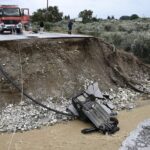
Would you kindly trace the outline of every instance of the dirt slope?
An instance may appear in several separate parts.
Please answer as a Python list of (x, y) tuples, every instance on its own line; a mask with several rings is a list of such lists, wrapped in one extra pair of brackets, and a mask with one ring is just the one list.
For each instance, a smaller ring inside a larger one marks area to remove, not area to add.
[[(150, 79), (150, 68), (144, 65), (136, 58), (132, 54), (126, 53), (122, 51), (117, 50), (111, 45), (99, 39), (93, 38), (87, 38), (83, 39), (57, 39), (53, 40), (47, 39), (36, 39), (19, 41), (5, 42), (0, 42), (0, 63), (3, 66), (4, 70), (8, 72), (15, 81), (20, 85), (21, 81), (20, 79), (22, 74), (23, 84), (23, 89), (27, 91), (31, 95), (35, 98), (40, 100), (45, 99), (50, 96), (59, 97), (63, 96), (66, 97), (70, 97), (81, 89), (82, 89), (84, 84), (86, 80), (98, 81), (101, 89), (103, 90), (107, 90), (111, 87), (115, 88), (119, 86), (129, 86), (137, 90), (139, 89), (135, 85), (141, 80), (141, 76), (148, 76)], [(4, 105), (6, 101), (11, 102), (19, 101), (20, 97), (19, 93), (5, 80), (0, 73), (0, 85), (1, 105)]]

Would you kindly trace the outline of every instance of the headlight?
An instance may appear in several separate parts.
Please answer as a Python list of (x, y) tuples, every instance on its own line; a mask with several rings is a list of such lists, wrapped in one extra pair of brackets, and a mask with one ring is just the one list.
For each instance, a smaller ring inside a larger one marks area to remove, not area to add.
[(2, 21), (0, 24), (1, 27), (4, 27), (5, 25)]
[(1, 22), (0, 25), (0, 32), (4, 27), (5, 26), (4, 23)]

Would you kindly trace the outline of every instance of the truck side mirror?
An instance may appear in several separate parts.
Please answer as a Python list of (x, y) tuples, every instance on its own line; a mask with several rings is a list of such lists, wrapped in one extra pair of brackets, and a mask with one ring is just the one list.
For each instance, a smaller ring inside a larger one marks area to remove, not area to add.
[(22, 16), (29, 16), (29, 9), (27, 8), (22, 8), (21, 11)]

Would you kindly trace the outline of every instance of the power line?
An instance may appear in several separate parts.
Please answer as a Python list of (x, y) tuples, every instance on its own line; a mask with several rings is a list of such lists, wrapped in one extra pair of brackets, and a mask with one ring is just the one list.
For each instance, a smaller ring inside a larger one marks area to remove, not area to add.
[(5, 78), (20, 92), (23, 92), (23, 95), (30, 99), (31, 101), (40, 106), (47, 109), (47, 110), (52, 111), (56, 113), (68, 116), (75, 117), (75, 115), (65, 112), (60, 111), (52, 108), (51, 107), (47, 107), (47, 106), (34, 99), (24, 91), (22, 91), (22, 89), (13, 81), (3, 69), (1, 65), (0, 66), (0, 71)]

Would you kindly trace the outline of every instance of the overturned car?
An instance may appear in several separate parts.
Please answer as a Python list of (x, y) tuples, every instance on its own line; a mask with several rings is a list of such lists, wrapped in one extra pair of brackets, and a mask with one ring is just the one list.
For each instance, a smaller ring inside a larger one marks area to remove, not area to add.
[(104, 134), (109, 133), (107, 134), (112, 134), (118, 131), (119, 131), (118, 123), (118, 119), (115, 116), (118, 114), (112, 110), (114, 110), (114, 107), (111, 101), (110, 100), (109, 95), (103, 95), (98, 86), (98, 83), (93, 83), (95, 84), (90, 85), (87, 89), (76, 96), (72, 98), (72, 104), (66, 109), (70, 112), (75, 116), (81, 120), (90, 122), (92, 125), (92, 127), (91, 128), (83, 129), (81, 132), (85, 134), (90, 133), (95, 131), (99, 131)]

